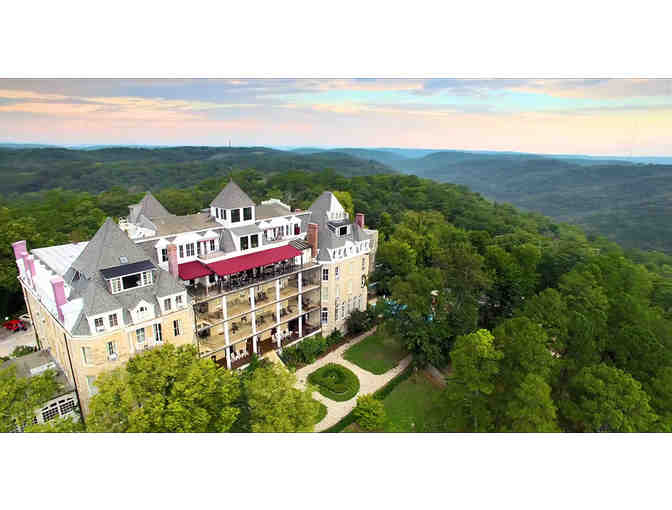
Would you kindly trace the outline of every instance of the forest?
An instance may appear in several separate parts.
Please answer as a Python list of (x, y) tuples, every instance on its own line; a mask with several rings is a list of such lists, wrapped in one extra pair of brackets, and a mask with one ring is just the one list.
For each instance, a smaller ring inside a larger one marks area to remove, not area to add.
[[(671, 431), (672, 419), (672, 257), (661, 253), (628, 252), (603, 237), (587, 235), (578, 227), (486, 199), (462, 185), (437, 182), (412, 175), (392, 174), (345, 176), (333, 171), (293, 171), (266, 173), (256, 170), (233, 171), (235, 179), (255, 201), (278, 197), (293, 207), (306, 208), (325, 189), (350, 193), (356, 211), (365, 213), (367, 225), (380, 231), (378, 266), (372, 278), (378, 291), (406, 307), (388, 315), (388, 325), (413, 355), (416, 366), (450, 367), (446, 397), (449, 407), (441, 431)], [(118, 186), (100, 192), (53, 189), (4, 198), (0, 208), (0, 294), (3, 315), (16, 314), (22, 305), (10, 243), (25, 238), (30, 248), (88, 239), (108, 216), (124, 216), (143, 193)], [(206, 179), (188, 188), (161, 187), (155, 190), (156, 196), (173, 214), (195, 212), (206, 206), (227, 181), (226, 175)]]

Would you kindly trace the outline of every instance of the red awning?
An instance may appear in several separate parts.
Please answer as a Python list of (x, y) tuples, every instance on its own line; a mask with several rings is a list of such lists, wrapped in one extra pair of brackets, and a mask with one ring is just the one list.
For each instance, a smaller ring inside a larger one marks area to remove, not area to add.
[(208, 264), (208, 267), (221, 276), (229, 275), (257, 267), (264, 266), (301, 255), (300, 251), (292, 246), (284, 246), (240, 256)]
[(188, 263), (179, 264), (178, 268), (179, 278), (185, 281), (205, 276), (212, 274), (212, 270), (211, 270), (199, 261), (186, 262)]

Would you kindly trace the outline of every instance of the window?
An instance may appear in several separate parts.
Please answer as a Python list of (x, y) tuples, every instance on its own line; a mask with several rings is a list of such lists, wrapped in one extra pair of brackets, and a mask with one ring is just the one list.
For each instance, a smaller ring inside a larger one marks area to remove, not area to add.
[(341, 306), (340, 304), (341, 310), (341, 318), (344, 319), (345, 317), (345, 302), (341, 302)]
[(240, 240), (240, 247), (241, 251), (246, 250), (249, 248), (249, 240), (247, 236), (245, 237), (241, 237)]
[(104, 331), (104, 323), (103, 318), (96, 318), (95, 320), (94, 318), (95, 329), (97, 332)]
[(226, 210), (224, 209), (220, 209), (220, 213), (221, 219), (227, 220), (226, 219), (227, 215), (226, 214)]
[(121, 278), (115, 278), (111, 280), (110, 281), (112, 294), (116, 293), (121, 292), (122, 288), (121, 282)]
[(136, 330), (136, 340), (138, 344), (141, 344), (145, 342), (145, 330), (144, 328), (140, 328)]
[(209, 242), (209, 247), (211, 252), (215, 251), (215, 240), (213, 239), (212, 238)]
[(348, 231), (348, 229), (347, 225), (345, 226), (341, 226), (339, 229), (339, 236), (343, 236), (347, 235)]
[(232, 209), (231, 212), (231, 222), (234, 223), (240, 222), (240, 209)]
[(88, 365), (92, 363), (91, 349), (90, 347), (84, 346), (85, 347), (81, 347), (82, 357), (83, 363), (84, 365)]
[(322, 287), (321, 292), (321, 300), (324, 301), (328, 301), (328, 287), (324, 286), (326, 287)]
[(72, 412), (76, 407), (74, 399), (72, 397), (68, 397), (70, 398), (59, 400), (59, 410), (62, 417)]
[(59, 405), (55, 402), (42, 409), (42, 418), (45, 423), (59, 416), (58, 406)]
[(183, 298), (182, 295), (177, 295), (175, 299), (176, 303), (176, 307), (178, 307), (182, 306), (183, 302)]
[(289, 235), (289, 225), (285, 225), (285, 235)]
[(215, 215), (218, 220), (220, 217), (220, 210), (219, 208), (215, 208)]
[(141, 276), (140, 272), (135, 274), (122, 277), (122, 290), (126, 290), (134, 288), (142, 285), (141, 280)]
[(152, 273), (151, 271), (147, 271), (140, 274), (142, 274), (142, 286), (150, 285), (152, 282)]
[(322, 273), (322, 280), (324, 281), (328, 281), (329, 277), (329, 271), (327, 268), (323, 268)]
[(336, 291), (335, 295), (336, 299), (339, 299), (340, 297), (340, 287), (337, 285), (335, 289)]
[(94, 376), (86, 376), (87, 384), (89, 392), (89, 395), (92, 396), (98, 393), (98, 389), (95, 385), (95, 381), (96, 377)]
[(170, 298), (166, 298), (165, 300), (164, 298), (164, 310), (167, 311), (171, 310), (171, 300)]
[(254, 234), (250, 236), (251, 246), (253, 248), (257, 248), (259, 245), (259, 236), (258, 234)]
[(337, 265), (335, 268), (335, 279), (338, 280), (339, 280), (340, 277), (339, 272), (339, 268)]
[(110, 314), (108, 317), (110, 325), (111, 328), (119, 326), (118, 325), (118, 320), (116, 312), (115, 314)]
[(190, 244), (186, 244), (186, 253), (187, 257), (195, 256), (194, 255), (195, 253), (194, 248), (194, 244), (192, 243), (188, 243)]
[(202, 243), (200, 242), (197, 242), (196, 244), (198, 257), (199, 256), (202, 254)]
[(328, 308), (324, 307), (321, 311), (321, 322), (322, 324), (326, 324), (328, 321)]
[(154, 330), (154, 338), (156, 343), (161, 343), (163, 342), (162, 333), (162, 328), (160, 323), (156, 323), (158, 324), (154, 324), (153, 328)]
[(243, 219), (244, 221), (248, 221), (252, 220), (252, 209), (251, 207), (247, 207), (243, 209)]
[(161, 256), (162, 262), (167, 262), (168, 260), (167, 248), (163, 248), (161, 251)]
[(335, 321), (338, 321), (339, 319), (339, 307), (338, 303), (336, 303), (335, 308), (335, 318), (334, 316)]
[(362, 271), (365, 271), (366, 261), (365, 257), (363, 257), (362, 260)]
[(107, 342), (107, 349), (108, 359), (111, 360), (116, 360), (117, 358), (116, 346), (115, 346), (114, 342)]
[(184, 249), (183, 245), (179, 245), (179, 258), (184, 258)]
[(180, 336), (181, 334), (181, 320), (178, 319), (173, 321), (174, 333), (175, 336)]

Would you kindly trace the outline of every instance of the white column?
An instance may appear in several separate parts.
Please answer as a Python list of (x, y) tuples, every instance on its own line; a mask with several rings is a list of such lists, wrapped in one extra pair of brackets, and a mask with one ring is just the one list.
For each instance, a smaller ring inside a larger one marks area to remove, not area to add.
[(300, 271), (297, 275), (298, 287), (298, 291), (300, 295), (302, 291), (302, 274)]
[(258, 336), (256, 335), (254, 336), (253, 337), (253, 352), (256, 353), (258, 352), (257, 341), (258, 343)]
[(222, 299), (222, 303), (223, 319), (226, 320), (228, 319), (228, 313), (227, 300), (226, 296), (223, 296)]
[(279, 301), (280, 299), (280, 282), (278, 278), (275, 282), (276, 290), (276, 323), (280, 323), (280, 310), (281, 306)]
[(224, 333), (225, 338), (225, 342), (227, 346), (230, 345), (229, 328), (229, 322), (227, 321), (223, 323)]
[(226, 355), (227, 369), (231, 370), (231, 364), (230, 349), (227, 341)]
[(281, 349), (281, 342), (282, 336), (278, 327), (278, 329), (276, 332), (276, 340), (278, 348)]
[(298, 320), (298, 330), (299, 338), (301, 338), (303, 336), (302, 327), (303, 318), (300, 314)]
[(257, 332), (256, 325), (256, 311), (254, 311), (255, 307), (254, 287), (250, 287), (250, 300), (252, 311), (251, 315), (252, 327), (252, 331), (255, 336)]

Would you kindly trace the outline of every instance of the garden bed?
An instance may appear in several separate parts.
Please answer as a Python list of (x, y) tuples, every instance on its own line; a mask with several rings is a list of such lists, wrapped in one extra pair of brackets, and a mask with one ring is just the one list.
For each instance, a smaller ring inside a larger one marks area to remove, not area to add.
[(329, 363), (311, 373), (307, 378), (309, 383), (315, 385), (320, 393), (324, 396), (335, 401), (346, 401), (351, 399), (358, 393), (360, 386), (359, 380), (355, 374), (344, 366), (333, 363)]

